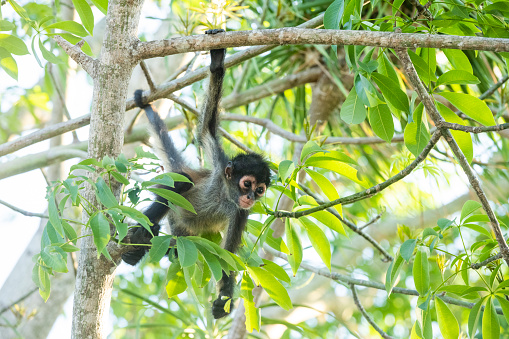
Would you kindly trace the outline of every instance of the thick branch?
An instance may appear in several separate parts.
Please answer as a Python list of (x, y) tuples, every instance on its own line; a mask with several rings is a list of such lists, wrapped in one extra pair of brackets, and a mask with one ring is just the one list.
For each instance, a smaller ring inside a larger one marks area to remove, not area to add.
[(492, 262), (500, 259), (503, 257), (501, 253), (499, 253), (479, 263), (472, 264), (471, 267), (471, 268), (476, 269), (478, 269), (482, 267), (487, 265)]
[(29, 134), (7, 143), (0, 145), (0, 156), (12, 153), (18, 150), (36, 143), (77, 129), (87, 125), (90, 123), (90, 113), (83, 116), (72, 120), (59, 123), (42, 129)]
[(398, 173), (389, 179), (366, 190), (352, 195), (334, 200), (310, 209), (294, 212), (278, 211), (268, 212), (278, 218), (290, 217), (291, 218), (297, 218), (317, 212), (339, 204), (343, 205), (366, 199), (379, 193), (386, 188), (407, 176), (425, 159), (438, 141), (441, 135), (440, 131), (436, 131), (432, 136), (430, 140), (419, 156), (408, 166)]
[(368, 31), (348, 30), (308, 29), (290, 27), (286, 28), (245, 31), (231, 31), (210, 36), (204, 35), (197, 35), (154, 41), (140, 42), (134, 47), (133, 58), (140, 60), (188, 52), (245, 46), (318, 44), (325, 45), (354, 45), (393, 48), (415, 48), (419, 47), (504, 52), (509, 52), (509, 39), (476, 37), (471, 36), (434, 35)]
[(442, 127), (445, 121), (439, 113), (431, 97), (420, 80), (416, 71), (408, 55), (406, 49), (397, 49), (396, 52), (410, 81), (414, 87), (431, 118), (435, 124), (440, 130), (455, 156), (464, 172), (467, 176), (470, 184), (476, 193), (480, 201), (490, 220), (492, 229), (494, 233), (502, 255), (507, 265), (509, 266), (509, 248), (502, 233), (498, 220), (495, 215), (476, 175), (449, 130)]
[(70, 57), (84, 69), (89, 75), (94, 76), (95, 68), (95, 60), (87, 55), (80, 49), (83, 44), (84, 40), (80, 41), (75, 45), (73, 45), (64, 39), (60, 36), (56, 35), (53, 38), (57, 43), (66, 53)]

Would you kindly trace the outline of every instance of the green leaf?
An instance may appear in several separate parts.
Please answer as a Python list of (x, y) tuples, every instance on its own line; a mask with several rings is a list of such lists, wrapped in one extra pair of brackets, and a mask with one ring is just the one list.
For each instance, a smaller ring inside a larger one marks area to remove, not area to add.
[(76, 244), (77, 239), (77, 235), (76, 232), (72, 226), (67, 222), (63, 220), (62, 219), (62, 223), (64, 230), (65, 234), (68, 240), (69, 240)]
[(508, 323), (509, 323), (509, 301), (504, 297), (500, 297), (502, 296), (495, 295), (496, 298), (500, 304), (505, 318)]
[(264, 265), (261, 267), (266, 270), (273, 275), (278, 279), (290, 284), (291, 282), (290, 278), (284, 269), (284, 268), (279, 265), (278, 265), (271, 261), (270, 260), (262, 259)]
[(306, 230), (310, 241), (313, 247), (329, 270), (331, 270), (331, 253), (330, 244), (327, 238), (322, 230), (316, 225), (312, 221), (305, 217), (302, 217), (297, 220), (304, 226)]
[(18, 69), (17, 64), (15, 60), (8, 51), (4, 48), (0, 47), (0, 65), (3, 70), (11, 77), (17, 81), (18, 79)]
[(437, 318), (440, 330), (444, 338), (445, 339), (455, 339), (459, 338), (459, 326), (457, 320), (453, 314), (448, 307), (440, 298), (436, 297), (435, 300), (435, 305), (437, 314)]
[(354, 168), (348, 165), (337, 160), (323, 160), (318, 157), (312, 156), (306, 160), (305, 166), (310, 166), (317, 167), (333, 171), (359, 184), (364, 187), (368, 187), (368, 184), (365, 179), (360, 180), (357, 175), (358, 171)]
[(111, 172), (111, 174), (116, 180), (125, 185), (129, 185), (129, 180), (119, 173), (114, 171)]
[(451, 70), (441, 75), (437, 81), (436, 86), (444, 85), (457, 84), (476, 84), (480, 83), (479, 79), (475, 76), (467, 71), (457, 70)]
[(386, 290), (389, 296), (390, 296), (391, 292), (396, 283), (396, 281), (403, 266), (404, 262), (404, 258), (400, 255), (398, 255), (396, 259), (392, 262), (391, 263), (388, 270), (386, 274), (386, 279), (385, 284)]
[(499, 339), (500, 335), (500, 326), (498, 318), (492, 297), (489, 297), (485, 308), (482, 320), (482, 339)]
[(192, 204), (186, 199), (179, 194), (175, 192), (166, 189), (160, 188), (149, 188), (148, 191), (150, 191), (166, 199), (170, 202), (188, 211), (196, 214), (196, 212)]
[(363, 103), (358, 96), (356, 90), (352, 89), (344, 102), (341, 107), (340, 116), (343, 121), (348, 124), (359, 124), (365, 120), (366, 116), (366, 109)]
[(278, 172), (281, 179), (283, 183), (292, 175), (296, 167), (292, 160), (283, 160), (279, 165)]
[(346, 236), (348, 236), (347, 235), (340, 220), (335, 216), (329, 212), (325, 210), (315, 212), (309, 215), (312, 217), (316, 219), (326, 226), (335, 231)]
[(150, 240), (152, 244), (152, 245), (149, 250), (149, 261), (152, 262), (157, 262), (161, 260), (167, 252), (171, 241), (172, 237), (167, 235), (168, 236), (158, 236), (154, 237)]
[(368, 118), (371, 126), (376, 135), (382, 139), (390, 143), (394, 134), (394, 124), (391, 112), (386, 104), (380, 104), (374, 107), (370, 107), (368, 110)]
[(44, 299), (45, 303), (48, 299), (50, 295), (50, 291), (51, 283), (50, 279), (49, 274), (41, 265), (37, 265), (38, 270), (37, 270), (39, 285), (38, 284), (39, 290), (40, 296)]
[(42, 44), (40, 37), (39, 40), (39, 47), (41, 51), (44, 58), (45, 59), (50, 62), (56, 64), (61, 63), (61, 60), (57, 57), (51, 52), (45, 48), (43, 42)]
[[(288, 248), (285, 243), (281, 237), (274, 238), (273, 234), (273, 230), (269, 228), (267, 235), (265, 240), (267, 244), (278, 251), (286, 254), (290, 253)], [(262, 228), (263, 228), (263, 224), (259, 222), (254, 220), (248, 219), (247, 228), (248, 228), (248, 232), (252, 234), (256, 237), (260, 237)]]
[(402, 257), (408, 262), (412, 256), (416, 245), (417, 240), (415, 239), (408, 239), (402, 244), (399, 250)]
[(441, 92), (439, 94), (449, 101), (453, 105), (464, 113), (471, 118), (482, 124), (487, 126), (491, 126), (496, 125), (493, 115), (491, 111), (485, 102), (469, 94), (452, 92)]
[(379, 73), (372, 73), (371, 76), (378, 86), (387, 101), (392, 104), (395, 108), (405, 112), (409, 112), (409, 107), (408, 98), (406, 94), (401, 89), (398, 83), (395, 82), (390, 78), (386, 76)]
[(419, 293), (419, 295), (423, 296), (429, 291), (430, 283), (429, 267), (428, 258), (428, 251), (426, 247), (421, 247), (418, 248), (414, 261), (413, 269), (413, 273), (414, 281), (416, 289)]
[(91, 1), (102, 13), (106, 15), (107, 14), (108, 0), (91, 0)]
[[(461, 150), (467, 159), (468, 162), (471, 163), (473, 159), (473, 147), (472, 138), (470, 133), (454, 130), (450, 130), (453, 136)], [(460, 118), (451, 110), (440, 102), (437, 102), (436, 104), (439, 111), (442, 116), (447, 122), (460, 124), (461, 125), (466, 125), (464, 121)]]
[(66, 273), (68, 272), (67, 265), (67, 255), (60, 247), (54, 246), (50, 246), (44, 248), (41, 252), (41, 257), (45, 264), (52, 269), (57, 272)]
[(472, 66), (468, 58), (463, 51), (454, 49), (442, 49), (443, 52), (456, 70), (468, 72), (468, 73), (473, 74), (473, 71)]
[(0, 47), (2, 47), (6, 49), (9, 53), (17, 55), (22, 55), (29, 54), (29, 53), (28, 49), (23, 41), (19, 38), (15, 36), (9, 34), (5, 34), (1, 33), (0, 36)]
[(84, 0), (72, 0), (73, 3), (75, 8), (78, 13), (81, 20), (84, 26), (88, 31), (92, 36), (93, 34), (94, 22), (94, 18), (93, 13), (90, 7), (86, 1)]
[(323, 22), (326, 29), (339, 29), (339, 25), (343, 16), (344, 8), (344, 0), (335, 0), (326, 10), (324, 16)]
[(90, 224), (94, 238), (94, 242), (97, 248), (98, 256), (99, 257), (101, 252), (105, 248), (109, 241), (110, 237), (110, 226), (108, 220), (102, 212), (99, 212), (93, 216), (90, 220)]
[(116, 207), (119, 205), (117, 200), (111, 190), (102, 177), (97, 178), (96, 189), (96, 193), (99, 200), (102, 204), (108, 208)]
[[(339, 195), (334, 185), (323, 175), (315, 171), (309, 169), (305, 169), (305, 171), (311, 178), (315, 182), (330, 201), (334, 200), (339, 199)], [(341, 206), (342, 205), (338, 204), (333, 206), (341, 216), (343, 215)]]
[(216, 281), (219, 281), (222, 277), (222, 273), (223, 271), (220, 263), (216, 256), (212, 253), (204, 246), (200, 244), (196, 243), (195, 245), (202, 255)]
[(491, 239), (492, 237), (491, 233), (483, 227), (479, 225), (473, 224), (469, 224), (465, 223), (460, 226), (465, 227), (475, 231)]
[(167, 276), (168, 282), (166, 286), (166, 291), (169, 299), (179, 294), (184, 292), (187, 288), (187, 284), (185, 280), (183, 270), (178, 262), (173, 262), (170, 266), (168, 270)]
[(45, 28), (49, 33), (51, 29), (58, 29), (69, 32), (69, 33), (82, 37), (88, 36), (89, 34), (82, 25), (74, 21), (60, 21), (62, 22), (57, 22), (47, 26)]
[(472, 200), (468, 200), (468, 201), (464, 203), (463, 207), (462, 207), (460, 220), (462, 221), (480, 208), (482, 207), (481, 203)]
[(48, 208), (49, 220), (58, 234), (62, 237), (64, 236), (64, 229), (62, 225), (61, 219), (56, 205), (55, 198), (55, 192), (52, 192), (48, 200)]
[(180, 263), (183, 268), (188, 267), (194, 265), (198, 257), (198, 251), (196, 247), (193, 242), (189, 240), (184, 237), (177, 237), (177, 244), (178, 258)]
[(481, 311), (482, 304), (484, 303), (485, 299), (486, 298), (482, 298), (479, 302), (476, 303), (470, 311), (469, 313), (468, 324), (468, 333), (470, 338), (473, 338), (477, 331), (477, 326), (482, 312)]
[(0, 31), (10, 31), (15, 29), (16, 27), (13, 23), (6, 20), (0, 20)]
[(252, 280), (248, 275), (246, 271), (242, 276), (241, 291), (241, 296), (244, 300), (245, 313), (246, 321), (246, 330), (251, 333), (253, 330), (260, 331), (261, 323), (261, 310), (256, 307), (253, 296), (252, 291), (254, 287), (254, 284)]
[(423, 151), (430, 139), (430, 135), (424, 124), (420, 121), (415, 121), (406, 125), (404, 133), (404, 137), (405, 145), (410, 152), (416, 157)]
[(436, 77), (434, 73), (424, 59), (412, 51), (408, 49), (408, 53), (413, 64), (421, 80), (426, 84), (437, 81)]
[(290, 222), (290, 218), (286, 218), (285, 223), (285, 232), (287, 241), (286, 242), (290, 253), (288, 256), (288, 261), (292, 269), (294, 277), (295, 276), (300, 265), (302, 261), (303, 255), (303, 250), (301, 242), (297, 232), (296, 231), (294, 226)]
[(389, 59), (386, 54), (387, 52), (383, 53), (382, 54), (381, 52), (382, 56), (378, 58), (379, 63), (378, 70), (379, 73), (384, 75), (388, 77), (395, 83), (399, 83), (398, 77), (394, 66)]
[(75, 252), (80, 250), (81, 249), (77, 247), (67, 243), (65, 244), (63, 244), (59, 247), (65, 252)]
[(118, 210), (122, 213), (128, 216), (143, 226), (145, 229), (150, 230), (150, 226), (147, 224), (150, 222), (147, 216), (145, 216), (142, 212), (130, 207), (121, 205), (115, 206), (114, 210)]
[(281, 307), (286, 310), (293, 308), (290, 298), (286, 290), (276, 278), (267, 271), (257, 267), (247, 267), (249, 272), (259, 283), (265, 290), (274, 301)]
[(303, 147), (302, 149), (300, 159), (302, 163), (306, 157), (311, 154), (313, 154), (319, 152), (323, 152), (322, 148), (314, 141), (313, 140), (309, 140)]

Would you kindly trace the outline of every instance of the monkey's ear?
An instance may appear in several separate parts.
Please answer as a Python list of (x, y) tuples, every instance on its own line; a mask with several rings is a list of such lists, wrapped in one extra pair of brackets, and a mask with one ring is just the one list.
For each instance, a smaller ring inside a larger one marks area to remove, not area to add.
[(227, 164), (227, 166), (225, 168), (225, 174), (227, 179), (230, 180), (232, 178), (233, 168), (233, 164), (230, 160)]

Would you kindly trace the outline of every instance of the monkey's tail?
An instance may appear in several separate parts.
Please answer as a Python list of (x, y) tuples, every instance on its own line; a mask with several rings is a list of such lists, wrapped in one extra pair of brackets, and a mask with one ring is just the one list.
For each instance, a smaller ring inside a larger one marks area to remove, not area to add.
[(152, 133), (155, 139), (155, 147), (163, 161), (165, 171), (177, 172), (182, 171), (184, 167), (187, 167), (183, 159), (178, 151), (169, 135), (165, 124), (158, 113), (154, 110), (150, 104), (144, 104), (142, 96), (144, 92), (141, 90), (136, 90), (134, 94), (134, 99), (137, 106), (145, 110), (148, 119), (151, 126)]

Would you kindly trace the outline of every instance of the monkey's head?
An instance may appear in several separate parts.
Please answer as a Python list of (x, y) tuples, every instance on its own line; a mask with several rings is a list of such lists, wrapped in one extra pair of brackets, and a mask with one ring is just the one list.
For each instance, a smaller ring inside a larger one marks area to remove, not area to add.
[(239, 154), (229, 161), (225, 169), (225, 176), (232, 184), (238, 196), (238, 204), (241, 209), (249, 209), (254, 205), (255, 201), (264, 195), (270, 183), (270, 170), (268, 164), (261, 155), (253, 153), (249, 154)]

